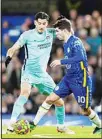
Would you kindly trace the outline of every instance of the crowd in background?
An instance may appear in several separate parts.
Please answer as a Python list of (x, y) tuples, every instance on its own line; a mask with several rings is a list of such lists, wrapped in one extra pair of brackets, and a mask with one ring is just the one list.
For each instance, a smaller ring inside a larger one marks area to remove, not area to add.
[[(102, 67), (101, 61), (102, 57), (102, 44), (101, 39), (102, 35), (101, 24), (101, 16), (99, 12), (97, 11), (93, 11), (91, 15), (82, 15), (78, 14), (76, 10), (72, 9), (69, 13), (69, 19), (71, 20), (76, 37), (77, 36), (81, 39), (85, 47), (88, 59), (89, 67), (89, 74), (91, 75), (92, 79), (92, 104), (91, 104), (93, 109), (98, 112), (101, 112), (102, 92), (102, 73), (101, 75)], [(10, 35), (13, 34), (14, 36), (18, 33), (19, 35), (23, 32), (30, 29), (34, 28), (33, 20), (29, 17), (27, 17), (23, 23), (21, 25), (17, 26), (12, 26), (12, 24), (6, 20), (2, 22), (2, 59), (0, 63), (2, 66), (1, 72), (2, 74), (2, 113), (5, 114), (11, 114), (14, 103), (19, 95), (20, 93), (20, 85), (21, 69), (24, 57), (24, 49), (22, 49), (16, 53), (16, 54), (13, 58), (12, 62), (11, 62), (6, 70), (5, 65), (5, 59), (7, 51), (14, 43), (18, 38), (18, 36), (15, 40), (11, 39)], [(46, 96), (40, 94), (38, 89), (33, 87), (28, 101), (25, 105), (23, 113), (28, 114), (36, 114), (37, 111), (39, 107), (43, 102), (45, 100)], [(51, 55), (49, 62), (50, 63), (55, 59), (60, 59), (64, 57), (63, 52), (63, 43), (56, 38), (53, 43), (53, 45)], [(61, 80), (65, 73), (66, 72), (64, 68), (59, 67), (55, 68), (50, 68), (49, 64), (48, 65), (47, 72), (51, 75), (56, 84)], [(65, 108), (66, 114), (69, 114), (78, 113), (78, 107), (75, 101), (70, 100), (69, 98), (64, 98), (65, 104)], [(60, 14), (57, 10), (51, 13), (51, 19), (49, 25), (50, 28), (52, 25), (56, 20)], [(54, 114), (54, 107), (51, 108), (48, 114)]]

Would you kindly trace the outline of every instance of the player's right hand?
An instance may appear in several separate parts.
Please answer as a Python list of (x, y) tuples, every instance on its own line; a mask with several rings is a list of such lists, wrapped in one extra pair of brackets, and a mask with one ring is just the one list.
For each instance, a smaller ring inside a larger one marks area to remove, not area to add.
[(54, 60), (50, 65), (51, 67), (55, 67), (61, 65), (61, 64), (60, 60)]
[(5, 62), (5, 63), (6, 69), (8, 65), (12, 59), (10, 56), (7, 56)]

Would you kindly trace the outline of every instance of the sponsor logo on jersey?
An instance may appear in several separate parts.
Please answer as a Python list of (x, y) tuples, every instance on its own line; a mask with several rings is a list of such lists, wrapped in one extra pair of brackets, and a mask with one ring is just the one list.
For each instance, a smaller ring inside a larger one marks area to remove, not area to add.
[(47, 48), (51, 46), (51, 43), (49, 42), (44, 44), (40, 44), (37, 46), (41, 49)]
[(25, 81), (29, 81), (29, 78), (25, 78)]
[(50, 38), (49, 34), (47, 37), (46, 35), (46, 39), (50, 39)]

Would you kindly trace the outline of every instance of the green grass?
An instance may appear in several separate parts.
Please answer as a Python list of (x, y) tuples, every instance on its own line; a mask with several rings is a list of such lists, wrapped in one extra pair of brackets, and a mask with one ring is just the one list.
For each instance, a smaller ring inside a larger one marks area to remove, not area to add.
[[(94, 129), (94, 127), (88, 126), (90, 127), (86, 126), (85, 127), (77, 126), (70, 126), (70, 130), (71, 129), (77, 133), (74, 135), (70, 135), (62, 133), (58, 133), (56, 130), (56, 127), (50, 126), (39, 126), (37, 127), (36, 128), (36, 129), (32, 131), (32, 132), (25, 135), (18, 135), (14, 133), (12, 134), (2, 134), (2, 138), (101, 138), (102, 135), (101, 134), (97, 134), (93, 135), (92, 133)], [(2, 132), (6, 131), (6, 128), (8, 127), (3, 127)]]

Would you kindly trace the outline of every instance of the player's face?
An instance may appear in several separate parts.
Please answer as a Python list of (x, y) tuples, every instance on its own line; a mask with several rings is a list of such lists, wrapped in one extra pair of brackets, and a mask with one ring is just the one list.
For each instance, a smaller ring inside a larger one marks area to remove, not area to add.
[(46, 28), (48, 24), (48, 21), (45, 19), (40, 19), (40, 17), (37, 21), (36, 19), (35, 22), (34, 22), (37, 30), (39, 33), (43, 33)]
[(56, 35), (59, 40), (64, 40), (64, 31), (59, 29), (60, 28), (56, 28)]

